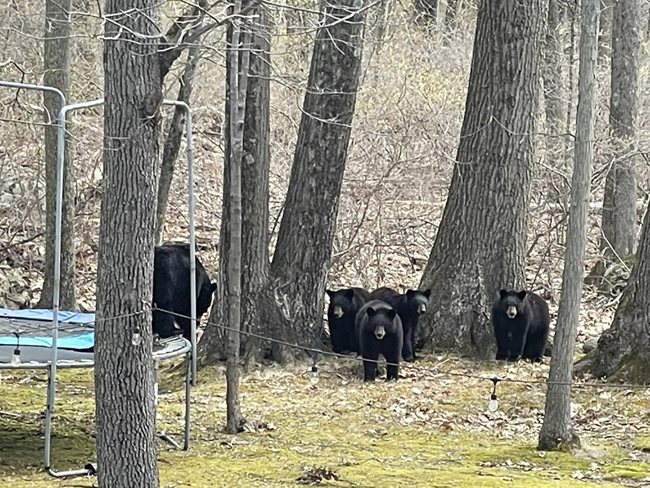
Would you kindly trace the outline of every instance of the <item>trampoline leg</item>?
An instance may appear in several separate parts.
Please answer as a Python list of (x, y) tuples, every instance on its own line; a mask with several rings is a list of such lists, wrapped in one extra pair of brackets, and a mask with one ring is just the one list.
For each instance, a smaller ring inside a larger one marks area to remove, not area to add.
[(55, 393), (55, 386), (53, 383), (55, 379), (52, 369), (52, 364), (48, 369), (48, 380), (47, 399), (44, 424), (44, 437), (45, 441), (44, 448), (44, 467), (47, 471), (51, 466), (51, 441), (52, 419), (54, 407)]
[(189, 353), (186, 357), (186, 367), (185, 390), (185, 422), (184, 441), (184, 445), (183, 450), (189, 450), (190, 426), (190, 393), (192, 381), (192, 367), (191, 356)]

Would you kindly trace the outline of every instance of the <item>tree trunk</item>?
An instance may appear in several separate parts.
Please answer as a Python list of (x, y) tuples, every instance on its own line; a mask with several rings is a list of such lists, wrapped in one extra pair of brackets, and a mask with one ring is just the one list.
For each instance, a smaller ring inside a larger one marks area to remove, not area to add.
[(547, 390), (544, 421), (539, 436), (538, 449), (548, 450), (579, 444), (579, 440), (573, 429), (570, 409), (572, 371), (576, 332), (578, 323), (584, 271), (587, 225), (587, 217), (592, 171), (594, 129), (596, 102), (596, 69), (597, 65), (599, 0), (583, 0), (582, 5), (578, 99), (576, 123), (575, 159), (572, 181), (563, 281)]
[(241, 29), (241, 21), (237, 19), (241, 12), (241, 0), (236, 0), (232, 8), (233, 19), (229, 26), (231, 40), (227, 54), (230, 61), (227, 76), (227, 89), (229, 96), (230, 147), (229, 168), (230, 183), (229, 188), (230, 211), (227, 223), (230, 229), (230, 241), (227, 268), (227, 283), (228, 323), (230, 328), (228, 332), (228, 354), (226, 371), (227, 387), (226, 395), (227, 413), (226, 432), (235, 435), (239, 430), (242, 419), (239, 396), (239, 373), (241, 314), (242, 221), (242, 159), (249, 58), (250, 51), (242, 46), (248, 46), (249, 38)]
[(97, 288), (97, 315), (95, 349), (95, 366), (98, 478), (99, 486), (108, 488), (159, 487), (156, 460), (154, 382), (152, 351), (151, 312), (142, 312), (151, 304), (157, 179), (159, 165), (160, 105), (163, 97), (156, 40), (160, 32), (157, 27), (159, 3), (149, 0), (106, 0), (105, 14), (113, 20), (105, 24), (104, 64), (105, 86), (103, 193), (102, 197)]
[[(250, 34), (252, 51), (250, 57), (243, 141), (242, 176), (242, 262), (247, 264), (242, 269), (241, 284), (242, 288), (241, 317), (242, 329), (249, 332), (262, 333), (258, 294), (267, 284), (270, 266), (268, 245), (269, 209), (269, 180), (270, 158), (269, 138), (270, 70), (270, 32), (268, 28), (269, 14), (266, 7), (258, 6), (250, 15), (258, 15), (255, 27)], [(226, 158), (224, 164), (224, 204), (221, 234), (219, 286), (209, 321), (217, 326), (208, 325), (201, 339), (199, 354), (202, 364), (226, 359), (227, 332), (218, 326), (228, 326), (223, 307), (226, 299), (226, 271), (229, 254), (229, 207), (228, 198), (230, 191), (229, 137), (229, 99), (226, 103)], [(242, 351), (248, 363), (260, 359), (261, 347), (258, 341), (241, 335)]]
[[(359, 81), (365, 13), (363, 3), (355, 0), (340, 0), (324, 3), (323, 23), (316, 34), (310, 72), (289, 186), (271, 269), (272, 284), (265, 297), (265, 319), (270, 327), (276, 320), (285, 325), (281, 336), (307, 346), (317, 344), (322, 337), (322, 316), (326, 283), (337, 216), (341, 189)], [(281, 361), (286, 359), (279, 348), (274, 348), (274, 359)]]
[[(261, 334), (265, 331), (260, 327), (262, 320), (258, 306), (257, 294), (268, 284), (270, 263), (269, 258), (269, 214), (270, 128), (270, 100), (271, 32), (269, 27), (270, 15), (265, 5), (261, 5), (254, 10), (253, 15), (258, 15), (255, 29), (251, 32), (252, 48), (250, 59), (243, 146), (242, 173), (242, 260), (247, 265), (242, 268), (242, 327), (245, 331)], [(248, 337), (242, 337), (244, 358), (248, 364), (261, 360), (263, 345), (258, 340)]]
[(641, 11), (638, 0), (617, 0), (613, 8), (613, 25), (611, 65), (610, 132), (614, 150), (611, 166), (606, 178), (602, 223), (603, 236), (601, 248), (621, 258), (634, 253), (637, 229), (636, 202), (636, 182), (633, 153), (635, 149), (636, 126), (639, 107), (638, 89)]
[(645, 216), (640, 240), (635, 261), (628, 284), (624, 291), (614, 317), (611, 328), (607, 330), (601, 335), (591, 366), (591, 374), (597, 377), (615, 376), (619, 373), (625, 373), (630, 381), (645, 383), (650, 383), (650, 372), (647, 367), (650, 362), (650, 349), (648, 342), (650, 338), (650, 331), (648, 327), (650, 323), (650, 209)]
[[(44, 98), (46, 126), (45, 131), (46, 189), (45, 257), (44, 264), (44, 279), (42, 292), (36, 308), (53, 308), (54, 269), (55, 249), (56, 172), (57, 162), (57, 137), (55, 124), (61, 106), (59, 96), (45, 91)], [(46, 0), (46, 11), (44, 51), (44, 84), (55, 87), (67, 95), (69, 84), (69, 49), (71, 30), (70, 12), (71, 8), (71, 0)], [(61, 255), (60, 308), (66, 310), (76, 310), (75, 284), (74, 213), (73, 169), (69, 156), (69, 138), (66, 138), (66, 150), (64, 154), (65, 169), (64, 176), (61, 247)]]
[[(549, 0), (548, 7), (548, 19), (544, 50), (544, 67), (543, 71), (546, 123), (546, 160), (547, 164), (563, 174), (567, 174), (568, 170), (564, 156), (564, 146), (562, 137), (565, 109), (564, 105), (562, 69), (563, 65), (562, 58), (563, 51), (562, 38), (560, 31), (562, 10), (559, 4), (559, 0)], [(558, 178), (555, 174), (549, 173), (549, 196), (553, 201), (563, 202), (568, 192), (568, 186), (563, 178)]]
[[(156, 243), (161, 245), (169, 194), (173, 177), (175, 164), (180, 150), (181, 142), (184, 133), (185, 111), (180, 107), (176, 107), (168, 130), (164, 146), (161, 167), (157, 196), (156, 229)], [(200, 57), (198, 47), (189, 48), (187, 63), (180, 81), (180, 87), (177, 100), (188, 103), (193, 89), (193, 79)]]
[(448, 198), (438, 232), (421, 283), (421, 288), (431, 288), (431, 302), (437, 305), (423, 317), (421, 329), (426, 343), (438, 350), (450, 350), (473, 357), (493, 358), (496, 348), (489, 310), (500, 289), (509, 286), (519, 288), (525, 285), (525, 251), (528, 206), (540, 85), (541, 42), (543, 38), (547, 3), (543, 0), (506, 0), (499, 2), (482, 2), (479, 10), (464, 120)]

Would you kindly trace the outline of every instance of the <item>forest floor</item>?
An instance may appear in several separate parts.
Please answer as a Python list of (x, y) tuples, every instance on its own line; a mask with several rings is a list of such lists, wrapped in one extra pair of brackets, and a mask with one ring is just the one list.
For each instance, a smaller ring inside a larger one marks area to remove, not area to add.
[[(294, 486), (311, 481), (322, 486), (352, 486), (475, 487), (528, 486), (533, 487), (650, 486), (650, 390), (603, 387), (575, 387), (572, 406), (574, 423), (583, 445), (574, 452), (537, 452), (536, 443), (543, 416), (547, 364), (472, 362), (432, 355), (402, 367), (403, 378), (396, 382), (361, 383), (361, 364), (353, 358), (326, 360), (320, 364), (320, 381), (312, 387), (306, 365), (272, 366), (244, 374), (241, 384), (242, 408), (250, 429), (236, 436), (225, 434), (225, 381), (222, 367), (201, 370), (197, 387), (192, 390), (192, 435), (189, 453), (159, 442), (160, 487), (267, 487)], [(0, 392), (0, 485), (14, 487), (92, 487), (97, 478), (55, 480), (40, 470), (43, 451), (42, 422), (46, 385), (45, 374), (21, 371), (3, 371)], [(94, 396), (91, 370), (61, 371), (53, 440), (53, 465), (55, 469), (75, 469), (94, 459)], [(179, 365), (170, 363), (162, 366), (158, 426), (182, 444), (184, 391)], [(493, 414), (486, 409), (494, 375), (504, 380), (498, 384), (499, 409)], [(525, 383), (507, 382), (507, 378), (529, 381)]]

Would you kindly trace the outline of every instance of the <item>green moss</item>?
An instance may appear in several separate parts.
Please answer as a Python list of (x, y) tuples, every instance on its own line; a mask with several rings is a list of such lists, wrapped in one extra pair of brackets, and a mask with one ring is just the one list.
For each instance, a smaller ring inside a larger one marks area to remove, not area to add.
[[(536, 451), (536, 437), (539, 430), (538, 412), (544, 407), (544, 389), (542, 385), (499, 384), (500, 413), (489, 417), (484, 410), (491, 387), (490, 381), (445, 376), (444, 372), (477, 370), (475, 363), (448, 358), (435, 363), (423, 361), (404, 367), (404, 378), (396, 383), (364, 384), (357, 379), (359, 365), (349, 360), (321, 363), (321, 382), (313, 389), (303, 369), (271, 367), (243, 375), (241, 387), (243, 412), (249, 420), (262, 420), (271, 424), (271, 429), (231, 436), (223, 433), (225, 410), (225, 385), (222, 367), (201, 371), (199, 386), (193, 390), (192, 441), (190, 452), (179, 451), (159, 442), (159, 467), (162, 487), (181, 486), (214, 487), (271, 487), (294, 486), (306, 467), (325, 467), (337, 473), (342, 480), (323, 482), (329, 486), (371, 485), (429, 487), (496, 487), (507, 486), (554, 487), (621, 486), (618, 480), (641, 480), (650, 470), (648, 459), (633, 459), (629, 454), (641, 440), (599, 441), (599, 431), (580, 433), (585, 444), (592, 446), (574, 454)], [(50, 479), (40, 469), (42, 455), (41, 422), (38, 413), (43, 410), (45, 394), (43, 378), (15, 375), (0, 384), (1, 411), (21, 413), (21, 417), (0, 416), (0, 485), (19, 487), (92, 486), (93, 479), (64, 481)], [(54, 432), (54, 467), (60, 469), (78, 468), (94, 458), (94, 407), (91, 371), (61, 372)], [(164, 367), (161, 372), (158, 426), (181, 441), (183, 425), (183, 388), (181, 372), (176, 368)], [(576, 390), (574, 400), (584, 409), (598, 409), (603, 415), (623, 410), (627, 415), (640, 417), (648, 405), (644, 394), (607, 397), (606, 401), (591, 392)], [(482, 364), (480, 373), (488, 378), (496, 374), (536, 380), (544, 377), (548, 366), (512, 365), (507, 372), (501, 364)]]

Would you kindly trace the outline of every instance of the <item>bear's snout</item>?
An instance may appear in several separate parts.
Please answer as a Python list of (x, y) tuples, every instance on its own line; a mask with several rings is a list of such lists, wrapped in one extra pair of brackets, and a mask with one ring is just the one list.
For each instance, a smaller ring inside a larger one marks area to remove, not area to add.
[(339, 306), (335, 306), (334, 311), (334, 316), (337, 318), (341, 318), (344, 314), (344, 313), (341, 307)]
[(385, 330), (386, 329), (382, 326), (376, 328), (374, 333), (376, 338), (379, 340), (382, 340), (386, 334)]
[(427, 304), (420, 304), (417, 311), (419, 315), (426, 313), (427, 308), (426, 305)]
[(517, 310), (515, 306), (514, 305), (510, 305), (507, 309), (506, 312), (506, 316), (507, 314), (508, 318), (513, 319), (515, 318), (517, 314)]

